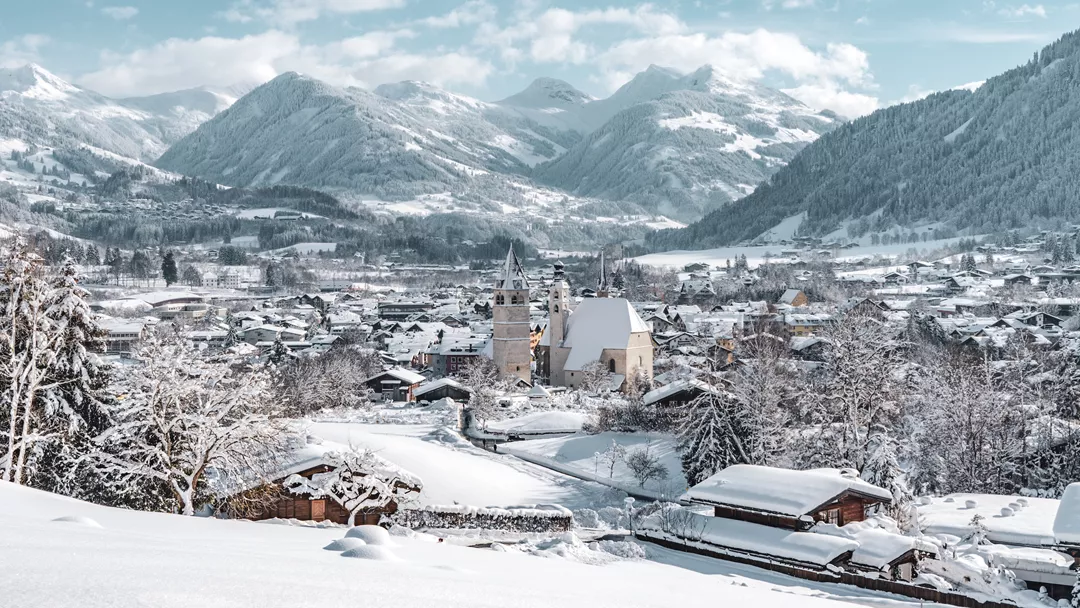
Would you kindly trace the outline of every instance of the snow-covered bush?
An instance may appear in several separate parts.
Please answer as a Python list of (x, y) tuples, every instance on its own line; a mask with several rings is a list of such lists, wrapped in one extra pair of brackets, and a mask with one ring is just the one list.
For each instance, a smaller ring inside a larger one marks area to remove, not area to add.
[(497, 508), (483, 508), (454, 505), (452, 506), (427, 506), (420, 509), (409, 509), (401, 510), (389, 517), (392, 522), (413, 529), (485, 529), (527, 533), (539, 533), (568, 532), (573, 528), (574, 520), (571, 512), (561, 507), (547, 506)]

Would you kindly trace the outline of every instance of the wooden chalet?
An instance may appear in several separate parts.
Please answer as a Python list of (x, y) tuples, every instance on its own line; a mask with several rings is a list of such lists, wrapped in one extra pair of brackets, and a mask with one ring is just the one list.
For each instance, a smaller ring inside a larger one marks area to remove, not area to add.
[(799, 471), (752, 465), (736, 465), (719, 472), (690, 489), (683, 498), (691, 502), (713, 507), (715, 516), (773, 527), (797, 530), (808, 529), (815, 522), (833, 523), (839, 526), (864, 520), (869, 509), (891, 503), (892, 497), (889, 491), (860, 480), (857, 473), (851, 470), (819, 469)]
[[(295, 474), (309, 479), (318, 474), (334, 470), (323, 461), (323, 454), (335, 448), (345, 449), (341, 446), (309, 444), (296, 452), (282, 470), (273, 475), (274, 480), (267, 483), (241, 484), (226, 496), (226, 514), (232, 517), (254, 520), (281, 519), (295, 519), (305, 521), (328, 521), (339, 524), (348, 524), (350, 513), (343, 505), (328, 497), (315, 497), (286, 489), (284, 482)], [(395, 485), (397, 495), (419, 495), (423, 484), (418, 478), (388, 462), (383, 461), (384, 465), (394, 471), (395, 476), (399, 478)], [(355, 525), (378, 525), (384, 515), (390, 515), (398, 511), (398, 501), (391, 501), (387, 506), (358, 513), (354, 521)]]
[(364, 383), (370, 393), (374, 394), (376, 398), (385, 401), (413, 401), (413, 390), (428, 379), (423, 376), (407, 369), (393, 368), (366, 379)]

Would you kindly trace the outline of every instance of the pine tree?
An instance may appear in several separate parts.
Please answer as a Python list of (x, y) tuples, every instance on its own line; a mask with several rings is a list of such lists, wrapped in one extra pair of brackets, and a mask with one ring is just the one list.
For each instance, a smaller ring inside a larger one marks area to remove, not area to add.
[(167, 251), (164, 256), (161, 267), (162, 276), (168, 287), (177, 282), (178, 278), (178, 273), (177, 266), (173, 251)]
[(1077, 577), (1072, 590), (1071, 595), (1071, 599), (1070, 604), (1071, 608), (1080, 608), (1080, 570), (1078, 570), (1076, 577)]
[(287, 346), (285, 346), (279, 335), (275, 340), (268, 355), (269, 362), (275, 365), (280, 365), (286, 360), (289, 354), (289, 350)]
[(734, 431), (732, 427), (726, 395), (718, 392), (705, 392), (691, 403), (682, 422), (680, 433), (681, 461), (684, 474), (690, 487), (697, 484), (726, 467), (743, 462), (733, 440)]

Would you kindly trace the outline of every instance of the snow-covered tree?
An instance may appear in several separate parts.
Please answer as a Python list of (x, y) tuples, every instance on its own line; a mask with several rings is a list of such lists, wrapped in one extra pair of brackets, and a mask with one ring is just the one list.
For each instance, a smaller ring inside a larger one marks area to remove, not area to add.
[(339, 503), (350, 513), (348, 525), (355, 525), (356, 516), (361, 513), (381, 510), (393, 503), (400, 507), (414, 502), (420, 483), (417, 478), (386, 462), (370, 450), (354, 450), (347, 452), (331, 452), (323, 455), (323, 462), (332, 469), (327, 472), (314, 474), (310, 479), (294, 474), (283, 482), (287, 490), (295, 494), (308, 495), (317, 498), (329, 498)]
[(472, 390), (467, 406), (467, 410), (474, 421), (483, 426), (495, 416), (499, 406), (499, 399), (509, 388), (507, 380), (500, 376), (498, 367), (491, 358), (483, 356), (477, 356), (472, 358), (471, 362), (458, 371), (457, 376), (462, 385)]
[(178, 281), (178, 271), (175, 259), (175, 255), (173, 251), (167, 251), (162, 260), (161, 269), (162, 276), (166, 283), (166, 286), (170, 286)]
[(268, 398), (268, 377), (262, 368), (236, 371), (227, 363), (208, 363), (182, 338), (166, 329), (145, 339), (133, 355), (139, 364), (130, 367), (113, 389), (123, 395), (112, 408), (116, 423), (96, 438), (97, 449), (92, 457), (99, 469), (112, 475), (118, 482), (151, 480), (166, 486), (173, 497), (175, 511), (191, 516), (205, 496), (207, 471), (213, 469), (217, 477), (257, 475), (281, 453), (291, 435), (289, 424), (279, 417), (276, 401)]
[(1075, 582), (1071, 593), (1070, 604), (1071, 608), (1080, 608), (1080, 571), (1078, 569)]
[(890, 515), (896, 520), (901, 530), (907, 532), (915, 530), (918, 522), (911, 519), (914, 497), (907, 483), (906, 473), (899, 464), (897, 440), (884, 431), (872, 436), (870, 441), (871, 451), (870, 457), (861, 472), (861, 478), (872, 484), (889, 490), (894, 498), (888, 510)]
[(289, 348), (285, 346), (279, 335), (274, 341), (270, 350), (267, 356), (269, 362), (274, 365), (281, 365), (288, 360), (290, 353)]
[(54, 447), (69, 442), (76, 433), (100, 427), (104, 422), (99, 393), (106, 379), (106, 369), (90, 351), (99, 342), (101, 334), (91, 316), (85, 300), (86, 292), (78, 286), (74, 262), (68, 259), (60, 275), (51, 283), (46, 281), (40, 259), (21, 242), (16, 240), (3, 261), (3, 275), (0, 279), (0, 307), (4, 313), (0, 321), (0, 420), (5, 430), (6, 450), (3, 455), (4, 479), (23, 484), (33, 470), (41, 473), (44, 466), (63, 468), (62, 453), (53, 449), (47, 458), (41, 458), (50, 444)]
[(703, 393), (690, 404), (685, 413), (680, 428), (680, 446), (682, 469), (689, 485), (693, 486), (726, 467), (744, 462), (732, 422), (731, 415), (732, 400), (728, 394), (717, 390)]
[(898, 337), (899, 331), (869, 316), (852, 312), (822, 334), (827, 343), (824, 373), (804, 398), (811, 411), (811, 424), (818, 424), (819, 432), (807, 438), (818, 447), (833, 445), (823, 456), (828, 462), (808, 463), (863, 469), (871, 454), (870, 439), (874, 434), (895, 424), (899, 416), (906, 383), (904, 369), (904, 345)]
[(605, 451), (597, 455), (598, 460), (608, 469), (608, 478), (613, 477), (615, 465), (626, 460), (626, 450), (623, 446), (619, 444), (613, 439), (611, 443)]

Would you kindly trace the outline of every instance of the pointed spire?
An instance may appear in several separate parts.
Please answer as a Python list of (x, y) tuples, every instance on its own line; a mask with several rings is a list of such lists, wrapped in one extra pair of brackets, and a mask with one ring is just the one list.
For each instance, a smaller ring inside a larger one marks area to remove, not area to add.
[(606, 269), (605, 255), (603, 250), (600, 251), (600, 272), (597, 284), (597, 297), (607, 297), (609, 292), (608, 279)]
[(515, 253), (513, 246), (511, 245), (504, 265), (499, 275), (496, 280), (495, 289), (527, 290), (529, 288), (528, 281), (521, 264)]
[(565, 280), (565, 264), (560, 260), (556, 260), (553, 266), (553, 270), (554, 272), (553, 277), (555, 281), (560, 281)]

